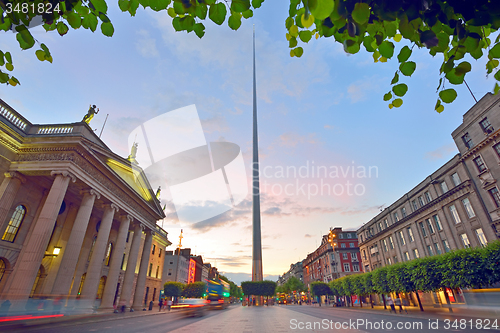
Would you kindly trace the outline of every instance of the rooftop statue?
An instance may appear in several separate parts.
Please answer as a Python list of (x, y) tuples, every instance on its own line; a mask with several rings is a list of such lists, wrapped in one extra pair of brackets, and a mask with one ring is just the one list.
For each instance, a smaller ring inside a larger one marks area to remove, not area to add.
[(92, 119), (96, 113), (97, 114), (99, 112), (99, 108), (98, 107), (96, 112), (96, 105), (90, 105), (89, 108), (88, 113), (83, 117), (82, 122), (89, 124)]
[(156, 192), (156, 197), (159, 201), (161, 190), (161, 186), (159, 186)]
[(131, 149), (131, 152), (127, 159), (132, 162), (136, 164), (138, 164), (138, 162), (136, 160), (137, 151), (138, 143), (134, 143)]

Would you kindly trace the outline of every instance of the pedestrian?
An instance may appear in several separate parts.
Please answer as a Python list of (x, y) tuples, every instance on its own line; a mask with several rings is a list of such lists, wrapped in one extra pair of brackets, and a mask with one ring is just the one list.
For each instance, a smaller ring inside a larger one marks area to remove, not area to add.
[(159, 302), (159, 311), (161, 311), (163, 306), (163, 298), (161, 298)]
[(399, 308), (399, 313), (402, 313), (402, 305), (401, 300), (398, 296), (395, 300), (395, 306), (398, 306)]
[(391, 309), (390, 308), (390, 312), (394, 311), (395, 314), (396, 312), (395, 306), (394, 302), (391, 297), (388, 297), (388, 305), (389, 305)]
[(171, 310), (172, 302), (173, 301), (169, 299), (167, 302), (167, 307), (169, 312)]

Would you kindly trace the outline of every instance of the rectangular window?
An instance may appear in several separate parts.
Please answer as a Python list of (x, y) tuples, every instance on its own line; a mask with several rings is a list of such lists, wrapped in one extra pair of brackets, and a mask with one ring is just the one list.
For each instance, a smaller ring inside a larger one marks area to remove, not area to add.
[(427, 245), (427, 249), (429, 254), (429, 256), (433, 256), (434, 254), (431, 246), (429, 245)]
[(342, 233), (340, 233), (339, 236), (340, 239), (343, 239), (344, 238)]
[(464, 233), (460, 235), (461, 241), (462, 239), (462, 243), (464, 247), (464, 248), (468, 248), (470, 247), (470, 243), (468, 238), (466, 234)]
[(393, 214), (395, 222), (398, 222), (399, 220), (399, 218), (397, 212), (396, 212)]
[(389, 245), (390, 249), (394, 249), (394, 245), (393, 241), (392, 236), (390, 236), (388, 237), (389, 241)]
[(407, 231), (409, 242), (413, 242), (414, 240), (413, 233), (411, 227), (409, 227), (408, 226)]
[(359, 265), (357, 264), (353, 264), (353, 271), (355, 272), (359, 272)]
[(500, 207), (500, 194), (497, 188), (495, 187), (491, 189), (490, 188), (489, 192), (496, 206), (496, 207)]
[(129, 241), (130, 231), (128, 231), (126, 240), (127, 244)]
[(384, 219), (384, 227), (387, 228), (388, 226), (388, 220), (386, 219)]
[(404, 245), (406, 244), (404, 236), (403, 231), (399, 231), (398, 233), (401, 245), (405, 246)]
[(382, 224), (380, 221), (378, 224), (379, 233), (380, 232), (383, 230), (382, 225)]
[(475, 232), (481, 246), (485, 247), (487, 245), (487, 241), (483, 231), (482, 228), (479, 228), (475, 230)]
[(454, 173), (453, 175), (452, 173), (452, 177), (451, 175), (454, 185), (456, 186), (460, 185), (461, 181), (459, 177), (458, 173)]
[(434, 228), (433, 227), (430, 219), (426, 219), (425, 221), (426, 221), (427, 226), (430, 233), (431, 234), (435, 233), (434, 232)]
[(459, 216), (458, 212), (455, 206), (456, 205), (451, 205), (449, 208), (453, 218), (454, 222), (457, 224), (461, 222), (461, 220)]
[(444, 182), (444, 181), (440, 183), (441, 188), (444, 195), (448, 190), (448, 188), (446, 182)]
[(437, 253), (438, 255), (442, 253), (440, 247), (438, 243), (434, 243), (434, 247), (436, 251), (436, 255)]
[(154, 243), (152, 248), (152, 252), (153, 256), (155, 253), (155, 249), (156, 247)]
[(354, 252), (352, 252), (351, 255), (351, 259), (353, 260), (357, 260), (358, 258), (357, 259), (357, 254)]
[(442, 242), (444, 251), (446, 252), (444, 253), (447, 253), (451, 251), (451, 249), (447, 240), (443, 240)]
[(363, 254), (364, 260), (367, 260), (366, 252), (367, 251), (363, 250)]
[(161, 259), (162, 250), (160, 247), (159, 252), (159, 256)]
[(387, 262), (389, 266), (390, 265), (392, 264), (391, 258), (387, 258)]
[(354, 248), (354, 246), (355, 248), (354, 243), (349, 243), (349, 247), (352, 248)]
[(464, 206), (466, 211), (469, 218), (471, 218), (475, 217), (475, 213), (470, 202), (468, 198), (466, 198), (462, 200), (462, 202)]
[(436, 225), (437, 230), (439, 231), (443, 230), (443, 228), (439, 218), (437, 214), (435, 215), (432, 216), (432, 217)]
[(419, 257), (418, 249), (413, 249), (413, 254), (415, 259), (418, 259)]
[(482, 156), (479, 156), (473, 159), (473, 160), (479, 172), (480, 173), (481, 173), (486, 170), (486, 166), (483, 161), (481, 157)]
[(359, 236), (361, 244), (363, 241), (363, 235), (361, 234)]
[(341, 248), (346, 248), (346, 244), (342, 242), (341, 244)]
[(404, 259), (405, 261), (409, 261), (410, 259), (409, 253), (408, 252), (404, 252)]
[(494, 130), (491, 124), (487, 118), (484, 118), (480, 123), (480, 125), (484, 132), (489, 134), (490, 133)]
[(121, 266), (121, 270), (124, 270), (124, 267), (126, 255), (124, 252), (122, 259)]
[(415, 199), (414, 201), (413, 199), (412, 203), (413, 209), (414, 211), (418, 210), (418, 207)]
[(418, 200), (421, 208), (422, 207), (425, 205), (424, 202), (424, 201), (421, 195), (420, 197), (419, 195)]
[(385, 252), (389, 251), (388, 250), (387, 243), (386, 239), (383, 239), (383, 242), (382, 240)]
[(494, 148), (494, 149), (498, 156), (500, 157), (500, 143), (498, 143), (492, 147)]
[(347, 261), (348, 257), (348, 254), (346, 253), (341, 254), (343, 255), (343, 259), (346, 259)]
[(397, 256), (394, 256), (393, 259), (394, 263), (398, 263), (398, 259)]
[(345, 263), (343, 264), (344, 268), (344, 272), (350, 272), (350, 267), (348, 263)]
[(431, 196), (429, 192), (426, 192), (424, 193), (427, 203), (430, 203), (432, 200)]
[(465, 133), (464, 137), (463, 135), (462, 138), (464, 143), (467, 148), (471, 148), (473, 146), (473, 142), (469, 134), (470, 133)]
[(424, 237), (428, 236), (427, 235), (423, 222), (419, 222), (419, 225), (421, 229), (422, 235)]
[(405, 207), (402, 207), (401, 210), (403, 218), (405, 218), (407, 216)]
[(153, 265), (154, 264), (150, 263), (148, 275), (148, 276), (152, 277), (151, 276)]
[(156, 273), (155, 277), (158, 278), (159, 270), (159, 266), (157, 266)]

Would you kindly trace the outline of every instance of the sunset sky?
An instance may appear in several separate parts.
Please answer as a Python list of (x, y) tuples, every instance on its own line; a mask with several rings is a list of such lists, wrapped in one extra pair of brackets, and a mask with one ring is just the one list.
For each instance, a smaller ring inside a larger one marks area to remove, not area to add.
[[(255, 24), (261, 175), (262, 238), (264, 275), (274, 280), (294, 263), (303, 259), (319, 245), (322, 236), (331, 226), (355, 230), (408, 191), (458, 152), (450, 133), (461, 124), (462, 116), (475, 102), (465, 86), (456, 87), (460, 96), (440, 114), (434, 111), (439, 74), (440, 58), (433, 59), (425, 50), (414, 50), (412, 57), (418, 68), (411, 78), (401, 79), (410, 86), (402, 107), (390, 109), (381, 97), (390, 90), (390, 81), (398, 67), (397, 58), (384, 63), (374, 63), (371, 55), (363, 51), (355, 55), (347, 55), (332, 38), (312, 40), (305, 47), (302, 58), (290, 58), (285, 26), (288, 9), (287, 1), (266, 1), (236, 32), (206, 21), (206, 35), (200, 40), (194, 33), (174, 32), (168, 13), (139, 9), (135, 18), (119, 11), (116, 1), (110, 0), (109, 16), (116, 28), (112, 39), (83, 29), (71, 30), (64, 38), (53, 32), (48, 34), (40, 27), (32, 29), (34, 37), (49, 47), (54, 60), (52, 64), (38, 61), (34, 54), (36, 48), (21, 52), (13, 33), (0, 33), (0, 50), (12, 52), (15, 76), (21, 81), (20, 87), (0, 86), (0, 97), (33, 123), (68, 123), (80, 121), (92, 103), (102, 110), (89, 124), (100, 133), (106, 114), (110, 114), (101, 139), (114, 151), (125, 158), (130, 153), (127, 140), (132, 130), (144, 122), (161, 114), (192, 104), (196, 105), (207, 142), (225, 141), (237, 144), (242, 150), (250, 193), (252, 133), (252, 25)], [(189, 247), (238, 282), (251, 276), (251, 196), (226, 213), (199, 223), (181, 223), (175, 219), (169, 199), (169, 191), (165, 188), (160, 199), (169, 207), (168, 218), (158, 222), (169, 234), (170, 241), (176, 246), (181, 227), (184, 232), (183, 247)], [(493, 89), (494, 79), (485, 77), (485, 62), (472, 60), (473, 71), (465, 77), (477, 99)], [(396, 44), (396, 52), (406, 44)]]

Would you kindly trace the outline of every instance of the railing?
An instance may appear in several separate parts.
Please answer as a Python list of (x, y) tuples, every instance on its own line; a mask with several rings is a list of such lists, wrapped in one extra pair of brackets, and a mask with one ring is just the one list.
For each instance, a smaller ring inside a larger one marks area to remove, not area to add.
[(71, 125), (55, 125), (57, 126), (51, 125), (47, 125), (49, 126), (39, 126), (38, 130), (35, 134), (68, 134), (73, 132), (73, 126)]
[(6, 103), (2, 100), (0, 98), (0, 114), (15, 126), (24, 131), (25, 131), (29, 124), (29, 122)]
[(163, 236), (163, 237), (167, 238), (168, 233), (160, 227), (161, 226), (156, 225), (156, 232)]

